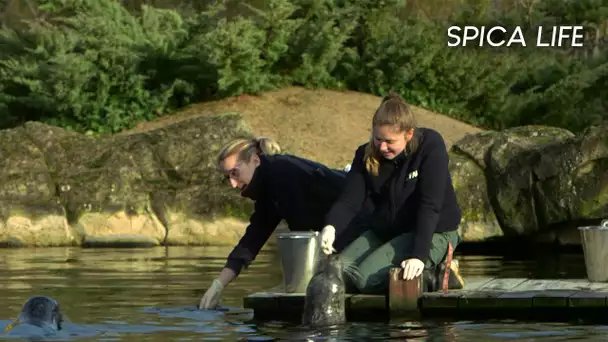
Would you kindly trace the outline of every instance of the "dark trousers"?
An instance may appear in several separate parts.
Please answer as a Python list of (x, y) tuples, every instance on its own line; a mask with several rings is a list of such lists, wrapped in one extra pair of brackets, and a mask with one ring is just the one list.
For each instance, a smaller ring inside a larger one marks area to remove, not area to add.
[[(383, 294), (387, 293), (389, 281), (389, 270), (394, 267), (400, 267), (402, 261), (408, 258), (413, 245), (414, 233), (405, 233), (391, 238), (373, 229), (365, 229), (359, 236), (339, 251), (346, 262), (355, 264), (360, 276), (354, 279), (346, 275), (347, 293)], [(462, 239), (456, 230), (448, 232), (435, 233), (432, 238), (428, 259), (426, 263), (426, 268), (434, 268), (446, 259), (449, 241), (455, 249)], [(356, 235), (356, 231), (363, 229), (353, 227), (351, 234)], [(343, 239), (340, 243), (346, 243)]]

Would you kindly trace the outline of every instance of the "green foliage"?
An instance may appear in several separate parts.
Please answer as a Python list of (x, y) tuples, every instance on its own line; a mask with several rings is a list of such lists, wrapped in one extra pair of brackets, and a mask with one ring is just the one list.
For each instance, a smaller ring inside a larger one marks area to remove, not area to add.
[[(200, 12), (144, 6), (132, 12), (118, 1), (102, 0), (40, 0), (41, 16), (22, 25), (0, 29), (0, 128), (10, 127), (28, 120), (38, 120), (82, 132), (115, 132), (132, 127), (138, 122), (170, 113), (188, 104), (247, 93), (254, 94), (292, 84), (314, 87), (357, 90), (382, 95), (392, 88), (410, 102), (488, 128), (497, 129), (526, 124), (549, 124), (577, 131), (607, 118), (607, 97), (601, 93), (608, 85), (608, 58), (602, 47), (608, 21), (608, 0), (596, 0), (528, 2), (502, 9), (495, 8), (490, 0), (454, 0), (451, 10), (444, 3), (391, 0), (269, 0), (259, 7), (240, 1), (217, 1)], [(519, 24), (533, 41), (538, 25), (584, 25), (586, 29), (585, 49), (447, 47), (448, 26), (465, 24), (514, 26)], [(445, 18), (430, 12), (433, 8), (451, 14)]]
[(165, 112), (174, 88), (180, 84), (180, 80), (176, 79), (155, 87), (146, 87), (152, 75), (140, 71), (138, 66), (152, 57), (175, 52), (175, 44), (188, 35), (187, 29), (181, 18), (174, 11), (145, 8), (141, 17), (136, 18), (117, 2), (104, 1), (50, 0), (41, 4), (41, 10), (56, 14), (69, 13), (71, 16), (57, 16), (48, 21), (30, 21), (26, 30), (3, 30), (1, 36), (0, 82), (2, 86), (0, 100), (5, 106), (1, 117), (9, 123), (24, 120), (40, 120), (79, 131), (116, 132), (138, 121), (153, 119), (157, 114)]

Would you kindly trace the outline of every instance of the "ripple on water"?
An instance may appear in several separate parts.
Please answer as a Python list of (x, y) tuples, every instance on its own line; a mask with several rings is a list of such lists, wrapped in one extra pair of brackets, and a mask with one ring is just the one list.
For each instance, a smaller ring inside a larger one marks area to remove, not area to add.
[[(202, 311), (194, 309), (205, 289), (220, 271), (231, 248), (181, 247), (136, 249), (89, 249), (67, 248), (35, 249), (0, 249), (0, 295), (3, 300), (3, 309), (0, 314), (0, 325), (2, 329), (16, 318), (25, 300), (32, 295), (49, 295), (60, 301), (62, 308), (69, 320), (59, 338), (63, 340), (94, 341), (188, 341), (196, 340), (251, 341), (285, 340), (294, 341), (322, 340), (339, 341), (396, 340), (419, 341), (481, 341), (490, 340), (594, 341), (606, 339), (608, 328), (603, 326), (527, 323), (508, 321), (414, 322), (368, 323), (352, 322), (339, 329), (309, 329), (279, 321), (255, 322), (247, 310), (238, 309), (242, 304), (242, 297), (249, 293), (273, 287), (281, 282), (277, 256), (269, 250), (263, 251), (252, 266), (225, 290), (221, 303), (230, 309), (226, 311)], [(496, 257), (472, 256), (458, 257), (463, 276), (534, 277), (553, 275), (575, 278), (583, 277), (582, 256), (562, 255), (526, 260), (508, 260)], [(0, 341), (10, 337), (0, 335)]]

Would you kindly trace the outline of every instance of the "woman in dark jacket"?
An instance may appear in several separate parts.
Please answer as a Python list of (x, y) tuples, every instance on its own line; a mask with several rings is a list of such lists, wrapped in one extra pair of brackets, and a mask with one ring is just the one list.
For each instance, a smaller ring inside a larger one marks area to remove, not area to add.
[(319, 163), (287, 154), (280, 154), (281, 149), (275, 141), (267, 138), (259, 138), (250, 140), (242, 139), (235, 140), (222, 147), (218, 155), (217, 167), (225, 176), (233, 188), (238, 188), (243, 196), (251, 199), (255, 202), (249, 225), (241, 239), (229, 255), (225, 266), (201, 299), (199, 307), (203, 309), (214, 308), (218, 303), (223, 289), (245, 268), (254, 260), (281, 220), (284, 219), (291, 231), (320, 231), (324, 224), (324, 217), (342, 190), (345, 183), (346, 172), (331, 169)]
[[(390, 267), (403, 267), (404, 279), (412, 279), (421, 275), (426, 268), (425, 279), (433, 273), (435, 281), (442, 282), (437, 276), (445, 273), (434, 272), (446, 258), (449, 247), (455, 248), (460, 241), (458, 230), (461, 214), (448, 168), (449, 159), (445, 142), (439, 133), (429, 128), (417, 128), (412, 109), (397, 95), (391, 94), (383, 99), (372, 120), (373, 133), (370, 141), (357, 149), (348, 175), (345, 189), (328, 214), (325, 226), (321, 233), (322, 247), (325, 253), (330, 254), (335, 237), (340, 235), (358, 212), (366, 200), (370, 200), (374, 207), (367, 231), (345, 248), (341, 254), (352, 261), (358, 266), (361, 277), (354, 281), (356, 288), (350, 288), (349, 292), (379, 293), (387, 291)], [(461, 288), (464, 282), (453, 265), (450, 279), (450, 288)]]

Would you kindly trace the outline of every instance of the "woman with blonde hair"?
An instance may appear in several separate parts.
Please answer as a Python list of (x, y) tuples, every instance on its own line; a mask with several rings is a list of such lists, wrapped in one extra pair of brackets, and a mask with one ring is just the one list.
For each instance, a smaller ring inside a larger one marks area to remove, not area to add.
[(451, 251), (461, 240), (458, 231), (461, 215), (448, 167), (449, 158), (445, 142), (438, 132), (428, 128), (416, 127), (416, 122), (412, 108), (399, 96), (391, 93), (383, 99), (372, 120), (372, 134), (369, 142), (358, 147), (347, 176), (347, 183), (344, 190), (326, 217), (326, 224), (321, 233), (322, 247), (325, 253), (332, 254), (335, 237), (340, 235), (358, 212), (366, 200), (371, 200), (373, 211), (367, 230), (343, 250), (341, 254), (355, 263), (361, 276), (350, 284), (349, 292), (376, 293), (386, 293), (388, 286), (388, 271), (393, 267), (402, 267), (404, 279), (412, 279), (424, 274), (425, 280), (434, 284), (426, 291), (435, 291), (440, 284), (444, 284), (444, 275), (449, 274), (445, 281), (449, 282), (449, 288), (461, 288), (464, 282), (458, 273), (456, 264), (450, 264)]
[[(272, 139), (260, 137), (252, 139), (236, 139), (223, 146), (218, 153), (217, 162), (217, 170), (224, 174), (231, 186), (240, 190), (242, 196), (254, 200), (254, 211), (250, 217), (250, 222), (243, 236), (228, 256), (225, 266), (201, 299), (199, 308), (207, 309), (216, 307), (224, 288), (237, 277), (239, 273), (254, 260), (281, 220), (285, 220), (291, 231), (320, 231), (323, 227), (325, 215), (342, 190), (345, 183), (346, 171), (331, 169), (324, 165), (307, 159), (288, 154), (282, 154), (280, 146)], [(343, 238), (338, 241), (339, 248)]]

